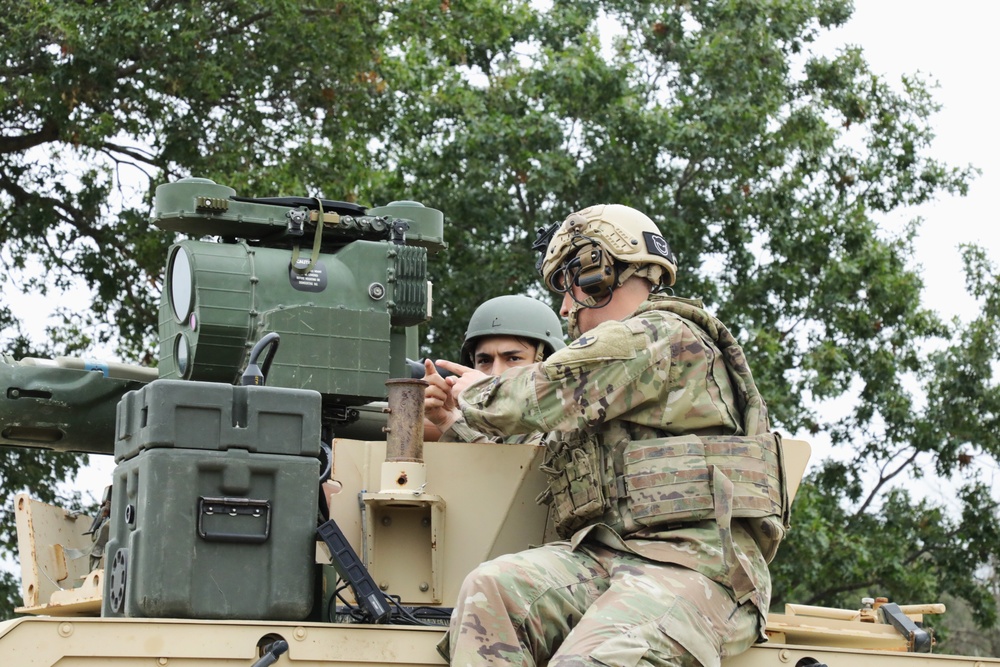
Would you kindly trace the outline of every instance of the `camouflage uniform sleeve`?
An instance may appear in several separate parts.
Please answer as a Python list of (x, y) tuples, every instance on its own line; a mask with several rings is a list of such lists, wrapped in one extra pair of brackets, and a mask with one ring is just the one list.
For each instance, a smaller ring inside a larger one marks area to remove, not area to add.
[(488, 434), (502, 435), (533, 432), (564, 431), (593, 427), (654, 401), (662, 401), (664, 385), (671, 380), (671, 347), (669, 338), (662, 326), (651, 324), (649, 318), (633, 318), (622, 322), (605, 322), (539, 364), (511, 369), (499, 376), (484, 379), (468, 388), (460, 398), (460, 407), (469, 426)]
[(502, 439), (498, 437), (490, 437), (470, 427), (467, 423), (463, 414), (456, 419), (456, 420), (447, 430), (442, 433), (439, 441), (446, 442), (498, 442)]
[(528, 444), (541, 445), (542, 434), (537, 432), (510, 436), (506, 437), (496, 436), (490, 437), (470, 427), (462, 414), (450, 428), (442, 433), (439, 442), (448, 442), (486, 443), (509, 444)]

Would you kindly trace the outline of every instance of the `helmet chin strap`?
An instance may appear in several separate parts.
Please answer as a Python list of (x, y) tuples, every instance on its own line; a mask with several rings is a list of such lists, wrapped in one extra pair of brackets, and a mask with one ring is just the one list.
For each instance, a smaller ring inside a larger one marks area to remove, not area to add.
[(615, 287), (611, 287), (600, 297), (589, 295), (582, 299), (578, 299), (571, 289), (568, 293), (573, 303), (567, 315), (568, 329), (569, 336), (573, 339), (579, 338), (583, 333), (579, 328), (579, 312), (583, 309), (597, 309), (605, 307), (611, 302)]
[(574, 304), (570, 309), (567, 316), (568, 328), (568, 333), (571, 339), (575, 340), (580, 337), (582, 333), (579, 328), (578, 317), (580, 310), (586, 307), (583, 303), (574, 300)]
[(598, 301), (594, 296), (589, 296), (582, 300), (578, 300), (572, 292), (569, 293), (573, 303), (569, 310), (567, 315), (568, 331), (569, 336), (573, 339), (579, 338), (584, 333), (580, 330), (578, 320), (580, 311), (584, 309), (595, 309), (602, 308), (610, 303), (613, 292), (613, 288), (601, 299), (605, 301), (598, 306)]

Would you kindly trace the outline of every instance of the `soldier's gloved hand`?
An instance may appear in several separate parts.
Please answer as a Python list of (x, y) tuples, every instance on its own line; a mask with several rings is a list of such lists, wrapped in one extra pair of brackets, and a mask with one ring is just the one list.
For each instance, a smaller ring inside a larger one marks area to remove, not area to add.
[(449, 382), (451, 396), (454, 401), (457, 409), (458, 401), (458, 397), (463, 391), (476, 382), (490, 376), (479, 371), (460, 364), (445, 360), (437, 360), (437, 365), (447, 371), (454, 373), (455, 377), (446, 378)]
[(451, 377), (445, 378), (438, 373), (433, 362), (428, 359), (424, 360), (425, 371), (424, 380), (429, 383), (425, 390), (425, 417), (443, 433), (455, 422), (460, 415), (457, 405), (457, 400), (451, 395), (451, 386), (458, 378)]

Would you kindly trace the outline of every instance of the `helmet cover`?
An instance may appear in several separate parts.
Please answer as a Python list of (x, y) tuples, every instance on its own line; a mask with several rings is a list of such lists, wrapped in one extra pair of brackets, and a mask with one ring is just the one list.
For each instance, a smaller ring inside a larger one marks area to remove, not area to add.
[[(654, 222), (640, 211), (624, 205), (596, 205), (571, 214), (553, 233), (544, 249), (539, 268), (546, 286), (554, 292), (567, 292), (575, 283), (592, 296), (606, 294), (633, 275), (644, 277), (656, 287), (673, 285), (676, 277), (676, 258)], [(536, 242), (536, 248), (542, 251), (541, 242)]]

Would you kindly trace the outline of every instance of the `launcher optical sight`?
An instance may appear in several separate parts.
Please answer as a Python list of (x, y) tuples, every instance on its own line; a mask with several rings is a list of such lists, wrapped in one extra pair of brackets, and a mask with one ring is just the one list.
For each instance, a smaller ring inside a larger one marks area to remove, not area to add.
[(357, 413), (348, 407), (386, 399), (386, 379), (410, 376), (406, 356), (416, 356), (416, 326), (430, 319), (432, 287), (427, 278), (427, 255), (444, 248), (442, 212), (406, 200), (367, 210), (355, 204), (302, 197), (251, 199), (236, 196), (235, 190), (206, 179), (190, 178), (157, 187), (153, 223), (159, 228), (198, 237), (178, 242), (169, 251), (159, 315), (159, 378), (237, 383), (254, 344), (268, 333), (280, 334), (280, 351), (270, 363), (268, 386), (316, 390), (323, 398), (324, 422), (350, 421)]

